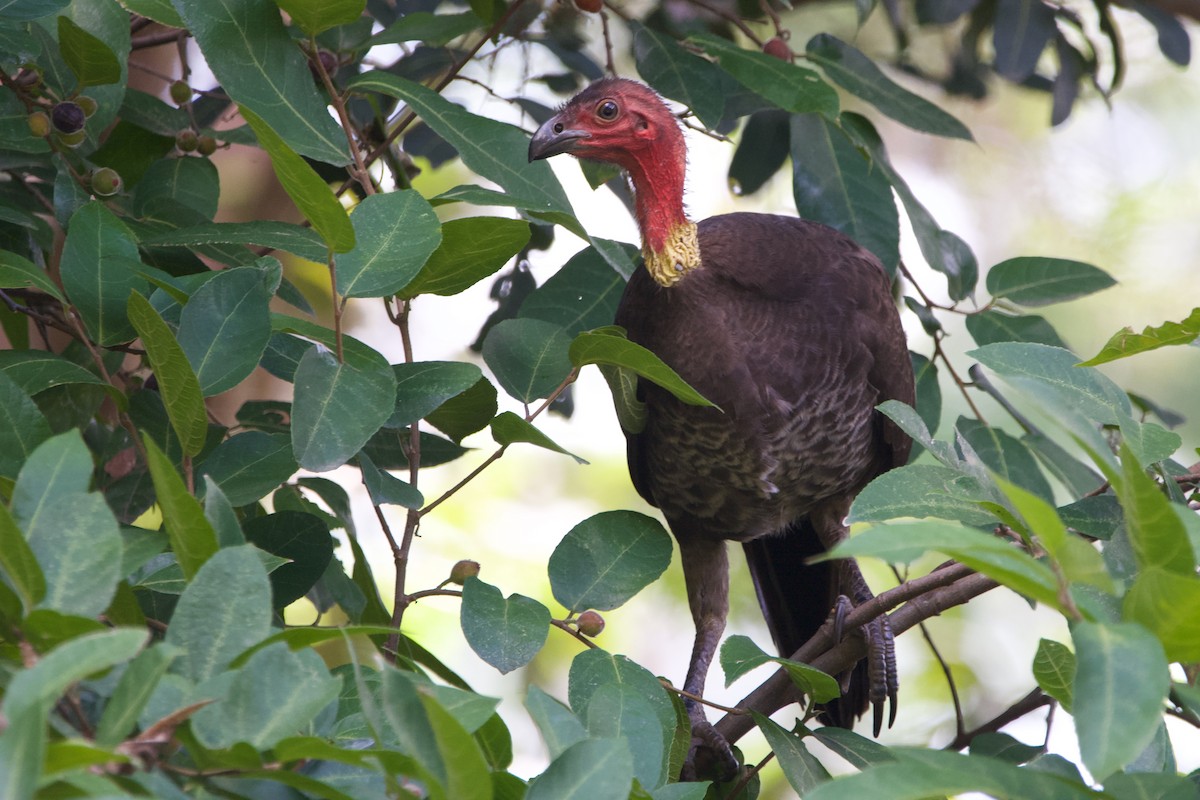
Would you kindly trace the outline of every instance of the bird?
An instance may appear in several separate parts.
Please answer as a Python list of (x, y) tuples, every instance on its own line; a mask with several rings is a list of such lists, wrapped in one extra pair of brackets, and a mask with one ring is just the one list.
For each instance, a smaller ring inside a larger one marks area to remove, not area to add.
[[(678, 545), (696, 634), (683, 690), (693, 736), (684, 777), (705, 765), (726, 778), (738, 767), (730, 746), (707, 719), (701, 702), (707, 673), (723, 634), (729, 605), (728, 542), (742, 543), (763, 614), (779, 654), (789, 657), (832, 616), (837, 629), (850, 609), (874, 597), (854, 560), (808, 563), (847, 536), (845, 520), (852, 500), (873, 478), (907, 461), (912, 440), (875, 407), (890, 399), (915, 404), (913, 371), (890, 280), (878, 258), (845, 234), (818, 222), (783, 215), (737, 212), (691, 222), (683, 206), (688, 153), (680, 122), (657, 92), (635, 80), (612, 77), (598, 80), (573, 97), (535, 131), (529, 146), (529, 162), (561, 154), (614, 164), (625, 172), (632, 191), (644, 265), (629, 278), (614, 319), (632, 341), (649, 349), (717, 407), (690, 406), (650, 381), (637, 380), (638, 421), (623, 425), (630, 476), (638, 494), (661, 511)], [(880, 732), (885, 702), (890, 708), (889, 727), (895, 720), (897, 681), (892, 633), (883, 614), (864, 628), (869, 654), (844, 677), (842, 696), (823, 707), (823, 721), (847, 728), (873, 704), (875, 734)]]

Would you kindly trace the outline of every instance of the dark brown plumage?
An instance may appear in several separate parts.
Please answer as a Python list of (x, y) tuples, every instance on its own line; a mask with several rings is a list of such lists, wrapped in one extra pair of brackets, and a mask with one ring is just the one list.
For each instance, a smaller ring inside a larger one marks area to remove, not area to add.
[[(875, 476), (906, 461), (911, 441), (874, 407), (889, 398), (914, 403), (913, 377), (904, 337), (885, 272), (872, 254), (839, 232), (818, 223), (775, 215), (739, 213), (713, 217), (693, 227), (682, 211), (684, 147), (678, 123), (654, 92), (632, 81), (608, 79), (583, 90), (537, 132), (531, 144), (530, 159), (563, 152), (622, 165), (633, 183), (647, 269), (636, 271), (625, 290), (616, 318), (632, 339), (654, 352), (722, 410), (686, 405), (661, 388), (642, 380), (638, 393), (647, 406), (644, 429), (626, 432), (630, 475), (639, 493), (663, 512), (679, 544), (697, 636), (685, 689), (699, 694), (724, 628), (728, 587), (726, 540), (743, 543), (766, 620), (781, 654), (790, 655), (820, 627), (836, 605), (869, 600), (871, 594), (854, 562), (808, 564), (804, 561), (845, 537), (844, 518), (854, 496)], [(890, 630), (883, 619), (866, 631), (871, 656), (852, 675), (844, 697), (825, 708), (826, 720), (846, 727), (874, 700), (877, 731), (887, 698), (895, 711), (895, 674)], [(688, 703), (698, 744), (710, 747), (726, 767), (732, 756), (697, 704)]]

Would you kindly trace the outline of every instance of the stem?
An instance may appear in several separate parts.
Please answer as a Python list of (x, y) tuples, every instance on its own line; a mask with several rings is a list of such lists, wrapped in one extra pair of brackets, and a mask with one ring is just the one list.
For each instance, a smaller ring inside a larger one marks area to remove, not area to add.
[(354, 129), (346, 109), (344, 98), (336, 89), (320, 57), (320, 52), (314, 36), (309, 39), (309, 62), (315, 65), (316, 69), (333, 106), (338, 115), (339, 121), (348, 143), (353, 162), (351, 176), (356, 179), (366, 195), (376, 194), (377, 190), (370, 176), (368, 169), (363, 160), (361, 150), (354, 137)]
[(974, 738), (985, 733), (995, 733), (1009, 723), (1041, 707), (1053, 704), (1053, 700), (1042, 692), (1041, 688), (1035, 688), (1022, 698), (992, 719), (969, 731), (960, 731), (954, 739), (942, 749), (948, 751), (956, 751), (961, 750), (969, 746)]
[(763, 46), (763, 42), (745, 22), (736, 14), (702, 0), (688, 0), (694, 5), (708, 12), (729, 22), (737, 28), (761, 49)]
[(565, 621), (552, 618), (550, 622), (552, 626), (564, 631), (579, 641), (587, 647), (591, 649), (599, 649), (599, 646), (586, 637), (573, 626), (569, 624)]
[[(411, 546), (419, 524), (421, 515), (418, 509), (408, 509), (404, 529), (399, 547), (395, 548), (396, 576), (392, 625), (396, 632), (389, 639), (387, 644), (391, 650), (397, 649), (399, 632), (405, 610), (411, 601), (405, 591), (405, 586)], [(414, 359), (410, 325), (411, 300), (405, 299), (395, 320), (400, 332), (405, 363), (411, 363)], [(409, 462), (409, 483), (417, 488), (420, 465), (420, 424), (418, 419), (410, 427), (410, 439), (406, 454)]]
[(337, 290), (336, 262), (333, 250), (330, 246), (327, 250), (327, 262), (330, 279), (331, 301), (333, 313), (336, 358), (339, 364), (344, 364), (344, 353), (342, 323), (342, 317), (345, 306), (344, 299), (339, 301)]

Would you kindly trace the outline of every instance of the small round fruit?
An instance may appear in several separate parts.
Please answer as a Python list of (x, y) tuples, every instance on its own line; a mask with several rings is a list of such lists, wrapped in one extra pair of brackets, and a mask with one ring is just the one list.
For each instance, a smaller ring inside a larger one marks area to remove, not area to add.
[(86, 131), (81, 129), (71, 133), (60, 133), (56, 131), (55, 134), (58, 142), (67, 147), (73, 148), (78, 146), (84, 142), (86, 138)]
[[(319, 61), (320, 65), (328, 76), (332, 77), (337, 72), (339, 65), (337, 56), (330, 52), (325, 50), (319, 50), (315, 57), (315, 61)], [(320, 72), (311, 55), (310, 60), (309, 67), (315, 79), (319, 82), (321, 81)]]
[(584, 635), (590, 637), (598, 636), (605, 629), (605, 622), (602, 616), (597, 612), (593, 610), (588, 610), (580, 614), (577, 621), (578, 630)]
[(169, 93), (172, 100), (177, 106), (182, 106), (186, 104), (191, 100), (192, 94), (192, 89), (186, 81), (178, 80), (172, 83), (169, 88)]
[(119, 191), (122, 185), (122, 181), (119, 174), (115, 170), (105, 167), (96, 170), (92, 173), (91, 180), (92, 190), (95, 195), (106, 197), (115, 194)]
[(86, 117), (89, 118), (95, 113), (98, 108), (98, 102), (93, 98), (86, 95), (80, 95), (75, 98), (74, 102), (82, 108)]
[(452, 567), (449, 578), (450, 583), (461, 585), (465, 582), (467, 578), (477, 576), (480, 571), (480, 564), (472, 560), (460, 560)]
[(574, 0), (577, 8), (582, 11), (590, 13), (597, 13), (601, 11), (603, 4), (603, 0)]
[(786, 61), (790, 61), (794, 58), (787, 43), (783, 38), (777, 36), (766, 42), (763, 48), (763, 52), (778, 59)]
[(27, 121), (30, 132), (33, 136), (41, 138), (47, 136), (51, 130), (51, 123), (48, 115), (42, 111), (36, 111), (27, 116)]
[(185, 129), (178, 132), (176, 136), (176, 145), (179, 150), (183, 152), (193, 152), (197, 150), (199, 142), (199, 138), (196, 132), (191, 129)]
[(85, 124), (87, 115), (80, 105), (72, 101), (64, 101), (55, 105), (51, 112), (51, 118), (54, 129), (63, 134), (72, 134), (82, 130)]
[(200, 154), (206, 156), (211, 156), (217, 148), (217, 142), (212, 136), (201, 136), (198, 138), (197, 149)]

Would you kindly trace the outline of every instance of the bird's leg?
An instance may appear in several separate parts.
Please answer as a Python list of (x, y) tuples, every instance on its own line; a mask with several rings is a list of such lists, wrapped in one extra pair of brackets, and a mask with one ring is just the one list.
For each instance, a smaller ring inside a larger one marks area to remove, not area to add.
[[(887, 614), (882, 614), (859, 629), (867, 643), (868, 698), (873, 709), (873, 733), (877, 737), (882, 729), (885, 703), (888, 707), (888, 727), (893, 726), (897, 712), (898, 676), (895, 657), (894, 636)], [(834, 636), (840, 640), (843, 634), (843, 622), (854, 607), (870, 601), (874, 596), (854, 559), (845, 559), (839, 564), (841, 593), (834, 610)], [(843, 521), (849, 508), (840, 504), (824, 513), (812, 514), (814, 525), (825, 549), (829, 550), (849, 536)]]
[[(716, 651), (725, 626), (728, 609), (728, 562), (725, 541), (687, 536), (679, 538), (681, 558), (690, 607), (696, 631), (694, 645), (684, 688), (685, 693), (699, 697), (703, 695), (708, 670)], [(692, 727), (692, 744), (684, 769), (684, 780), (695, 779), (698, 771), (703, 775), (704, 769), (697, 770), (697, 761), (710, 762), (723, 779), (731, 776), (738, 766), (728, 743), (707, 719), (703, 705), (690, 697), (685, 697), (684, 701)]]

